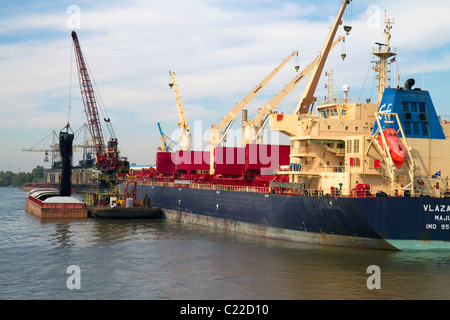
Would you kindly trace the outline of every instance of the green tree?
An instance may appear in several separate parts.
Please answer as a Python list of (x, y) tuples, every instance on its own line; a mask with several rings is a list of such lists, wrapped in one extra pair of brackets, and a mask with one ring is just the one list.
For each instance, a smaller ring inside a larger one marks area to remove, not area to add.
[(31, 173), (27, 173), (23, 172), (17, 173), (17, 174), (10, 171), (5, 171), (7, 172), (1, 171), (0, 174), (0, 186), (22, 186), (26, 183), (31, 182), (42, 182), (44, 179), (44, 169), (42, 166), (38, 166), (33, 169)]
[(44, 167), (42, 166), (37, 166), (37, 167), (33, 169), (31, 173), (32, 177), (32, 182), (42, 182), (44, 179)]
[(0, 185), (5, 186), (11, 185), (11, 182), (14, 175), (15, 174), (10, 171), (5, 171), (7, 172), (2, 171), (1, 174), (1, 178)]

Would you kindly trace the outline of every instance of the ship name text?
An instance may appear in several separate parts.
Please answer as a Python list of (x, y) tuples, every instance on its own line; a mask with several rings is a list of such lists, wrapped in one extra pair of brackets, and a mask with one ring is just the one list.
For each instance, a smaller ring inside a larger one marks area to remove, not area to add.
[(450, 212), (450, 205), (436, 205), (424, 204), (423, 207), (424, 211), (427, 212)]

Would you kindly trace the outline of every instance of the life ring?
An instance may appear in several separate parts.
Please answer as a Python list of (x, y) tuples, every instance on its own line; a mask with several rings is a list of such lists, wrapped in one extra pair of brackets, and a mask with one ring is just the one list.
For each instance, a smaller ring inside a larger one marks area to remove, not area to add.
[(310, 150), (307, 146), (305, 149), (305, 153), (309, 153), (310, 151)]

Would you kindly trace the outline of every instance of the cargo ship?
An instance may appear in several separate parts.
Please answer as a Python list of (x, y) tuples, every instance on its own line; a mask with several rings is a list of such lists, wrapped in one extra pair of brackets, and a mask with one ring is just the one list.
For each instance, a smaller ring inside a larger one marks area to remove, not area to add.
[[(390, 87), (388, 73), (396, 54), (390, 44), (393, 21), (385, 18), (384, 43), (377, 43), (373, 51), (378, 82), (377, 101), (354, 102), (347, 96), (349, 87), (344, 87), (345, 97), (318, 102), (313, 96), (329, 52), (342, 37), (335, 41), (338, 26), (344, 24), (344, 31), (349, 33), (352, 27), (343, 23), (343, 13), (350, 2), (344, 0), (319, 56), (278, 95), (260, 110), (255, 120), (250, 121), (243, 116), (243, 145), (239, 147), (221, 147), (226, 129), (221, 125), (211, 127), (211, 147), (209, 152), (189, 150), (189, 128), (176, 90), (179, 115), (181, 150), (168, 152), (163, 141), (161, 150), (156, 156), (156, 168), (138, 173), (137, 198), (150, 197), (154, 205), (162, 210), (166, 218), (275, 239), (330, 245), (392, 250), (427, 249), (450, 249), (450, 198), (448, 182), (450, 151), (449, 137), (450, 124), (438, 117), (429, 92), (415, 87), (414, 79), (408, 79), (403, 86)], [(291, 114), (275, 113), (275, 106), (301, 79), (309, 78), (295, 112)], [(267, 122), (271, 129), (289, 136), (290, 145), (265, 145), (258, 143), (259, 132)], [(226, 123), (233, 122), (242, 105), (238, 104), (229, 114)], [(250, 100), (263, 85), (264, 81), (243, 100)], [(174, 80), (170, 87), (177, 88)]]

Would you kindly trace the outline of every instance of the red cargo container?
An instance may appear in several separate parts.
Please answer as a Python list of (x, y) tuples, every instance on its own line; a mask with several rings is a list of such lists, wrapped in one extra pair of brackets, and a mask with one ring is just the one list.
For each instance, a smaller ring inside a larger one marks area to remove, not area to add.
[(189, 174), (198, 172), (199, 171), (210, 171), (210, 152), (194, 151), (176, 151), (175, 154), (174, 165), (175, 163), (175, 170), (179, 173), (185, 173)]
[(252, 144), (246, 146), (245, 151), (246, 166), (246, 170), (258, 170), (265, 169), (278, 170), (280, 165), (289, 165), (290, 161), (289, 155), (290, 153), (290, 146), (282, 145), (264, 145)]
[(242, 176), (245, 169), (245, 148), (235, 147), (216, 147), (214, 151), (214, 162), (215, 174), (229, 176)]
[(174, 174), (175, 170), (175, 164), (172, 158), (173, 153), (169, 152), (158, 152), (156, 155), (156, 169), (157, 173), (162, 174)]

